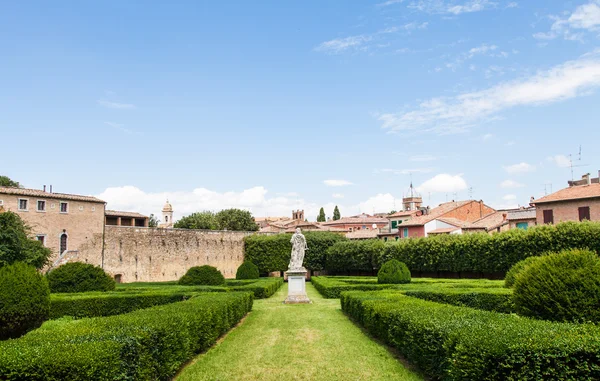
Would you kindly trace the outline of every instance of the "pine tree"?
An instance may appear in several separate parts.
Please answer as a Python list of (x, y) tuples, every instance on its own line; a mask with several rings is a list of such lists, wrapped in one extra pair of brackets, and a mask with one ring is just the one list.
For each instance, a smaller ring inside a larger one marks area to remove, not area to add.
[(333, 220), (335, 221), (340, 219), (341, 217), (339, 209), (337, 205), (336, 205), (334, 209), (333, 216)]
[(325, 222), (326, 220), (325, 212), (323, 207), (321, 207), (320, 210), (319, 214), (317, 218), (317, 222)]

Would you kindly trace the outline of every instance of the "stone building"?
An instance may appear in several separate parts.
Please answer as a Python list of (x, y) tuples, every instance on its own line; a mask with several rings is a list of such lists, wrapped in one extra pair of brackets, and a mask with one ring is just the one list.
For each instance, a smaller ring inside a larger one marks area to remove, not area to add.
[(582, 181), (570, 182), (568, 187), (536, 200), (532, 199), (530, 204), (536, 208), (536, 216), (537, 224), (553, 224), (565, 221), (581, 221), (585, 220), (596, 221), (600, 221), (600, 184), (597, 179), (591, 179), (589, 174), (583, 176)]
[[(31, 229), (31, 233), (47, 247), (53, 251), (50, 260), (51, 265), (68, 252), (75, 253), (93, 237), (103, 233), (105, 221), (105, 202), (94, 197), (59, 193), (47, 192), (45, 186), (43, 190), (7, 187), (0, 187), (0, 206), (3, 210), (13, 212), (19, 215)], [(92, 254), (100, 258), (102, 250), (101, 246), (94, 249)]]
[(521, 229), (526, 230), (529, 228), (537, 225), (536, 209), (532, 207), (527, 208), (523, 208), (510, 210), (509, 209), (507, 219), (509, 222), (509, 229)]
[(356, 216), (344, 217), (338, 220), (332, 220), (321, 223), (321, 226), (339, 229), (343, 231), (350, 232), (365, 230), (373, 230), (377, 232), (382, 228), (387, 226), (389, 222), (386, 218), (373, 216), (366, 214), (362, 214)]
[(105, 224), (109, 226), (118, 226), (141, 227), (148, 227), (149, 223), (149, 217), (135, 212), (126, 212), (122, 211), (106, 210), (105, 213)]
[(174, 223), (173, 214), (174, 214), (172, 205), (170, 204), (168, 199), (162, 209), (162, 221), (159, 225), (160, 228), (173, 228)]

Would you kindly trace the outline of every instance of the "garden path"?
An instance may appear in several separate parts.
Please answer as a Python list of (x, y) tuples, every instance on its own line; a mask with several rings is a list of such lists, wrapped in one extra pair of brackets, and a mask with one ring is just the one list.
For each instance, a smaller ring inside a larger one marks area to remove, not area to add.
[(287, 283), (270, 299), (256, 300), (252, 311), (243, 322), (214, 347), (191, 362), (177, 377), (177, 381), (204, 380), (389, 380), (423, 380), (418, 374), (408, 369), (384, 346), (374, 341), (341, 312), (339, 299), (324, 299), (311, 284), (307, 282), (307, 294), (314, 304), (306, 305), (284, 305), (282, 302), (287, 294)]

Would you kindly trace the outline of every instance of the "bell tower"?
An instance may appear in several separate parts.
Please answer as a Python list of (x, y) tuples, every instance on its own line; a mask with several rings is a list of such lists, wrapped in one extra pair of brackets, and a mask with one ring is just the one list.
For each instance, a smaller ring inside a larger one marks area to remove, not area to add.
[(168, 199), (163, 207), (162, 212), (162, 219), (161, 223), (162, 227), (167, 228), (172, 228), (173, 226), (173, 210), (172, 206), (169, 202)]

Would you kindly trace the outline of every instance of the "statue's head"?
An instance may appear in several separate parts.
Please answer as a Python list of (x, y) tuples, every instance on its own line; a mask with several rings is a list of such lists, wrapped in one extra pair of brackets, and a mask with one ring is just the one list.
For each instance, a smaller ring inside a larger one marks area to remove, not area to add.
[(295, 232), (298, 234), (302, 233), (301, 232), (301, 229), (300, 228), (296, 228)]

